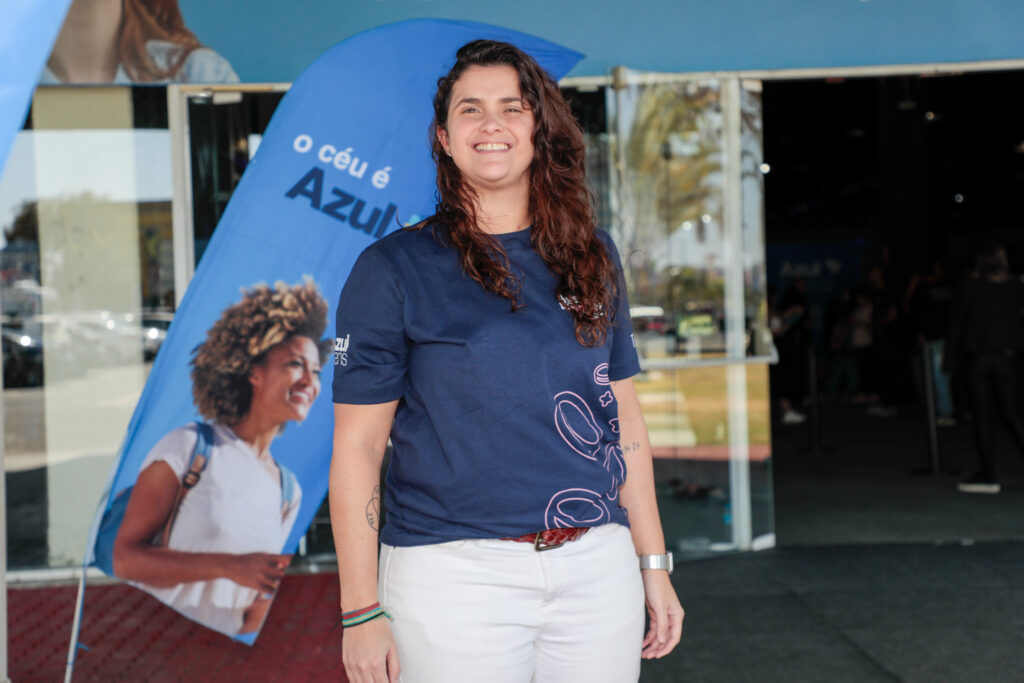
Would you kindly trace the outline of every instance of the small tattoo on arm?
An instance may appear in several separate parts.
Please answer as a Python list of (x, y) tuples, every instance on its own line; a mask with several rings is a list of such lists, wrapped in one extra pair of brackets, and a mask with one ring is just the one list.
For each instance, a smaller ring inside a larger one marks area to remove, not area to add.
[(640, 449), (640, 442), (636, 441), (626, 444), (622, 444), (622, 451), (624, 455), (638, 450)]
[(373, 490), (370, 499), (367, 504), (365, 513), (368, 524), (375, 531), (379, 531), (380, 523), (381, 495), (380, 485), (376, 485)]

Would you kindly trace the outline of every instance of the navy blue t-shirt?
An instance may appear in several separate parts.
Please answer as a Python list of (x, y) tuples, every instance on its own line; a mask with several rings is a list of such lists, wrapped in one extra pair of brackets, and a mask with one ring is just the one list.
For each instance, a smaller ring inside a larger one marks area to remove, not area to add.
[(611, 522), (627, 524), (625, 510), (619, 506), (619, 488), (625, 480), (625, 464), (619, 444), (618, 408), (609, 382), (633, 376), (639, 369), (617, 251), (605, 232), (597, 232), (617, 264), (620, 296), (605, 345), (587, 348), (576, 341), (573, 316), (560, 305), (555, 292), (557, 282), (530, 244), (530, 229), (497, 236), (522, 284), (517, 297), (523, 307), (512, 313), (509, 300), (487, 291), (462, 271), (456, 250), (434, 234), (442, 228), (429, 226), (418, 230), (399, 230), (368, 247), (357, 260), (341, 294), (337, 316), (333, 397), (336, 403), (369, 404), (400, 400), (391, 434), (393, 456), (386, 477), (387, 517), (381, 540), (389, 545), (412, 546), (462, 539), (518, 536), (547, 528), (595, 526)]

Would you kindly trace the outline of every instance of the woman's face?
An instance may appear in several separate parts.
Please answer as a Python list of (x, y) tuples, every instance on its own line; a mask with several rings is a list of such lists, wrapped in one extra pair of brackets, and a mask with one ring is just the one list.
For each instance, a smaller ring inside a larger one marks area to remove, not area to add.
[(511, 66), (470, 66), (454, 84), (449, 102), (447, 126), (437, 129), (438, 138), (468, 183), (479, 192), (521, 187), (524, 191), (529, 189), (529, 170), (534, 154), (532, 139), (534, 128), (534, 115), (520, 94), (518, 74)]
[(314, 341), (305, 336), (293, 336), (272, 348), (260, 364), (252, 368), (249, 377), (253, 390), (250, 412), (260, 411), (261, 417), (282, 423), (288, 420), (301, 421), (306, 417), (320, 390), (320, 364), (318, 348)]

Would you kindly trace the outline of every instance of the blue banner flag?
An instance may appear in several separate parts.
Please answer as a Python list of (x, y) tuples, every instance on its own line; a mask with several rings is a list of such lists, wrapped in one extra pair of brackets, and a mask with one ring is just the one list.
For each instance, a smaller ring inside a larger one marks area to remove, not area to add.
[[(346, 352), (335, 343), (318, 350), (317, 343), (332, 335), (335, 301), (359, 252), (378, 238), (433, 213), (435, 171), (428, 146), (436, 81), (452, 66), (458, 47), (477, 38), (509, 41), (530, 54), (556, 79), (566, 74), (583, 56), (536, 37), (484, 24), (436, 20), (413, 20), (369, 30), (335, 46), (305, 70), (280, 103), (205, 252), (158, 355), (127, 430), (127, 436), (94, 524), (86, 561), (136, 584), (187, 616), (246, 643), (254, 642), (273, 596), (273, 587), (326, 494), (332, 437), (332, 405), (319, 388), (329, 388), (333, 362)], [(219, 554), (221, 562), (204, 562), (197, 554)], [(315, 382), (321, 352), (327, 356)]]
[(14, 137), (23, 124), (33, 91), (64, 19), (70, 0), (14, 0), (4, 4), (2, 9), (3, 19), (0, 23), (0, 172), (1, 176)]

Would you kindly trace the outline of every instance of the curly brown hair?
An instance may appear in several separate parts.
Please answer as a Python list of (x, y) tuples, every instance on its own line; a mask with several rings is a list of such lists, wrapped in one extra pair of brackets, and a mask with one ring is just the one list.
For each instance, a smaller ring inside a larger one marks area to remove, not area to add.
[(560, 300), (572, 302), (576, 339), (585, 346), (603, 345), (612, 322), (617, 292), (617, 278), (611, 257), (597, 236), (590, 193), (585, 182), (585, 150), (581, 128), (556, 83), (534, 59), (509, 43), (478, 39), (459, 48), (453, 68), (439, 80), (433, 103), (435, 116), (432, 126), (432, 154), (437, 166), (438, 201), (434, 218), (447, 229), (448, 238), (459, 253), (463, 271), (486, 289), (510, 300), (513, 311), (518, 309), (517, 294), (520, 285), (501, 246), (494, 237), (478, 229), (475, 208), (476, 192), (463, 178), (452, 158), (448, 156), (436, 135), (438, 128), (446, 128), (452, 89), (462, 74), (471, 66), (510, 66), (517, 72), (521, 95), (534, 114), (535, 127), (533, 135), (534, 158), (530, 168), (529, 215), (532, 221), (531, 244), (558, 281), (555, 294)]
[(193, 399), (201, 415), (210, 420), (230, 426), (237, 424), (248, 412), (252, 398), (252, 387), (249, 380), (250, 369), (262, 363), (271, 349), (295, 336), (307, 337), (317, 343), (321, 363), (325, 363), (330, 341), (320, 339), (326, 328), (328, 306), (311, 279), (307, 277), (303, 283), (291, 286), (279, 281), (273, 289), (262, 283), (243, 291), (242, 300), (226, 309), (216, 323), (208, 330), (206, 340), (194, 348), (192, 361)]

